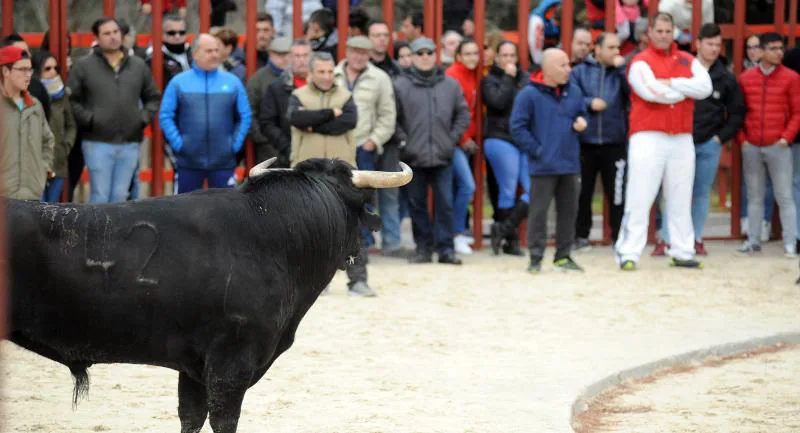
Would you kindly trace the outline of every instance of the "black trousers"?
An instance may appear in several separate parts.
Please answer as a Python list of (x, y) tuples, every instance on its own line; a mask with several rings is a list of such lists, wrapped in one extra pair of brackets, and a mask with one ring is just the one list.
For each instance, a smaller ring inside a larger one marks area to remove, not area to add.
[(627, 165), (627, 150), (625, 144), (613, 145), (600, 145), (582, 144), (581, 149), (581, 187), (576, 225), (576, 237), (588, 239), (592, 225), (592, 202), (597, 174), (600, 173), (604, 194), (610, 205), (609, 209), (610, 225), (612, 233), (612, 240), (616, 242), (624, 212), (624, 205)]
[(577, 210), (577, 201), (580, 188), (580, 177), (576, 173), (567, 175), (556, 175), (532, 176), (527, 235), (531, 259), (537, 258), (541, 259), (544, 255), (547, 237), (547, 222), (548, 210), (551, 202), (555, 198), (557, 215), (556, 230), (556, 246), (555, 261), (569, 256), (574, 241), (575, 227), (575, 221)]

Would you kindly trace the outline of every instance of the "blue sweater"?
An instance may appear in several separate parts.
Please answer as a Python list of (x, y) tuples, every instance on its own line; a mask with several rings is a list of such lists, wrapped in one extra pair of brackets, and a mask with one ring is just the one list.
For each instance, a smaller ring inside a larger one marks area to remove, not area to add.
[(577, 133), (572, 126), (578, 115), (587, 118), (583, 96), (579, 88), (571, 82), (557, 90), (540, 83), (534, 82), (522, 88), (515, 100), (510, 120), (511, 135), (522, 151), (528, 154), (530, 175), (535, 176), (573, 174), (580, 173), (580, 147)]
[(194, 64), (192, 69), (179, 74), (170, 81), (163, 96), (159, 116), (160, 124), (165, 136), (175, 153), (179, 168), (210, 170), (232, 169), (236, 164), (236, 153), (242, 148), (251, 124), (251, 110), (244, 86), (239, 78), (228, 72), (216, 70), (212, 71), (203, 71)]

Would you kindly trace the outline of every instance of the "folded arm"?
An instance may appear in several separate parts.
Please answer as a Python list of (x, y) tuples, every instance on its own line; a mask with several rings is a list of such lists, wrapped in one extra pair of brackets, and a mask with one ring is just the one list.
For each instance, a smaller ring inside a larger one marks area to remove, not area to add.
[(682, 101), (685, 99), (684, 95), (661, 82), (657, 80), (649, 65), (643, 61), (636, 61), (631, 66), (628, 75), (628, 79), (631, 89), (641, 98), (649, 102), (664, 104), (674, 104)]
[(693, 76), (689, 78), (671, 78), (670, 88), (677, 91), (686, 97), (694, 99), (704, 99), (710, 96), (713, 90), (712, 82), (709, 74), (705, 67), (701, 64), (699, 60), (694, 59), (691, 65), (691, 69)]

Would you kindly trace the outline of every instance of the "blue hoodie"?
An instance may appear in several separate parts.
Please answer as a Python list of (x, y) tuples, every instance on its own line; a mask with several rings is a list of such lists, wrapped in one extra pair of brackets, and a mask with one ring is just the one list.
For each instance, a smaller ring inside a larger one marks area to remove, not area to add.
[(236, 164), (236, 153), (242, 148), (251, 124), (251, 110), (245, 88), (240, 79), (228, 72), (217, 70), (207, 72), (194, 65), (191, 70), (180, 73), (169, 82), (162, 100), (159, 117), (160, 124), (165, 136), (175, 153), (178, 167), (191, 169), (210, 170), (233, 169)]
[[(628, 108), (630, 96), (625, 67), (604, 67), (597, 62), (591, 54), (585, 60), (573, 68), (570, 80), (576, 83), (584, 94), (586, 107), (590, 114), (588, 120), (588, 127), (580, 135), (580, 141), (587, 144), (600, 145), (625, 145), (627, 141)], [(607, 109), (601, 112), (595, 112), (590, 109), (591, 101), (595, 98), (602, 98), (607, 104)]]
[(556, 89), (545, 85), (534, 78), (533, 82), (524, 87), (516, 97), (509, 122), (512, 136), (518, 147), (529, 155), (529, 172), (531, 176), (559, 175), (580, 173), (580, 147), (577, 133), (572, 126), (577, 117), (582, 116), (587, 118), (583, 96), (578, 86), (571, 82)]

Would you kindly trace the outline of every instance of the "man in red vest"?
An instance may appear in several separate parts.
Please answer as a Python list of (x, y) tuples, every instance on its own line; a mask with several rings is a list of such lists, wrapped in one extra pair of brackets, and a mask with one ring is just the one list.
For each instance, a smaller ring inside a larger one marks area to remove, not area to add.
[(707, 98), (712, 92), (712, 81), (705, 67), (688, 53), (678, 50), (673, 40), (674, 23), (671, 14), (659, 13), (654, 17), (648, 30), (651, 45), (633, 58), (627, 76), (632, 90), (629, 135), (629, 173), (624, 216), (621, 230), (615, 248), (617, 262), (622, 270), (634, 270), (647, 241), (650, 210), (659, 191), (659, 187), (663, 187), (667, 219), (671, 240), (670, 254), (672, 266), (695, 268), (703, 267), (695, 258), (691, 205), (695, 164), (695, 150), (692, 136), (694, 100)]

